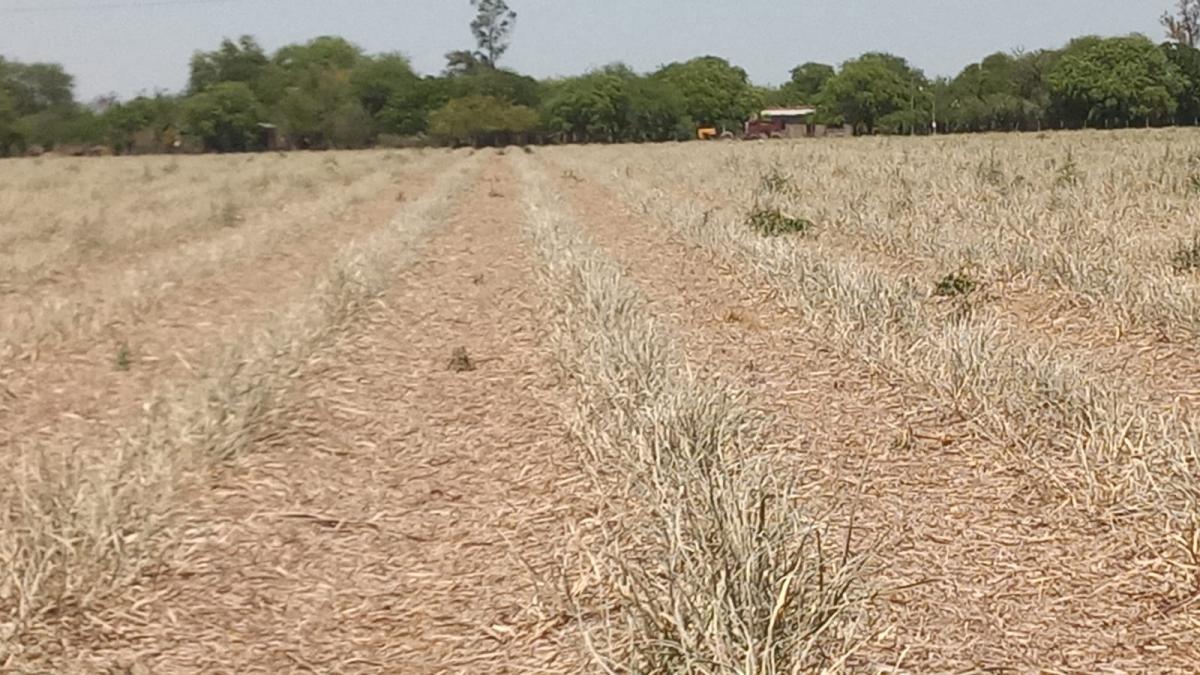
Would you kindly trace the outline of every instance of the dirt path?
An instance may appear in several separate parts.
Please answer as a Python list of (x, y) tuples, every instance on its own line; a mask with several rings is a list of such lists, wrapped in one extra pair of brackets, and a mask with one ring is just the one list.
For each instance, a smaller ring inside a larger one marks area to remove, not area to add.
[[(621, 263), (654, 304), (657, 315), (673, 317), (694, 366), (718, 372), (750, 393), (750, 399), (777, 419), (775, 441), (795, 449), (797, 471), (812, 481), (811, 503), (842, 517), (854, 507), (861, 541), (884, 536), (872, 579), (889, 592), (878, 601), (879, 627), (888, 629), (863, 649), (864, 668), (944, 672), (976, 669), (1093, 671), (1098, 668), (1180, 667), (1196, 657), (1186, 633), (1162, 634), (1157, 622), (1165, 597), (1155, 580), (1147, 544), (1134, 533), (1112, 528), (1069, 506), (1044, 501), (1029, 480), (1006, 463), (1003, 449), (971, 435), (967, 426), (906, 382), (890, 380), (861, 361), (832, 351), (773, 299), (771, 289), (754, 286), (748, 275), (726, 268), (706, 254), (662, 235), (656, 227), (623, 209), (613, 192), (588, 180), (557, 179), (557, 188), (572, 202), (593, 239)], [(550, 164), (547, 174), (561, 177), (561, 168)]]
[[(90, 639), (67, 647), (64, 660), (73, 670), (115, 665), (165, 672), (495, 672), (562, 669), (561, 617), (540, 602), (534, 579), (551, 576), (555, 546), (570, 510), (570, 457), (559, 421), (556, 384), (540, 342), (539, 298), (520, 231), (519, 191), (506, 160), (494, 157), (459, 202), (448, 222), (422, 249), (419, 263), (398, 272), (392, 290), (354, 326), (343, 341), (312, 364), (287, 415), (286, 432), (230, 466), (210, 491), (197, 496), (189, 539), (169, 568), (131, 595), (131, 602), (80, 628)], [(464, 347), (476, 370), (459, 372), (448, 367), (455, 347)]]

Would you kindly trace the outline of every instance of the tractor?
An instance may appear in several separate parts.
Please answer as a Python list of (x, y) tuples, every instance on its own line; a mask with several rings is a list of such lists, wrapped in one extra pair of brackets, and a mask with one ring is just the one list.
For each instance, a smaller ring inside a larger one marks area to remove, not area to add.
[(720, 130), (714, 127), (702, 127), (697, 130), (697, 138), (700, 140), (731, 140), (735, 137), (731, 132)]

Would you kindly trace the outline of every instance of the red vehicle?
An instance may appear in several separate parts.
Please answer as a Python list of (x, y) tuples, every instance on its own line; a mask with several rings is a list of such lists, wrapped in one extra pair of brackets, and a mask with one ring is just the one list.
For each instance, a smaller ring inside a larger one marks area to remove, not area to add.
[(784, 121), (778, 118), (767, 118), (763, 119), (754, 119), (746, 122), (744, 127), (743, 138), (747, 140), (782, 138), (785, 130)]

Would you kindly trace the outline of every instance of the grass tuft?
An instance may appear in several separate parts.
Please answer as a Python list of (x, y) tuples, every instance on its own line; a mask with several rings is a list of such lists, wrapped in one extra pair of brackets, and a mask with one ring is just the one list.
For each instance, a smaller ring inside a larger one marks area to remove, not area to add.
[(122, 371), (127, 371), (131, 368), (132, 362), (132, 353), (127, 342), (121, 342), (118, 346), (114, 359), (114, 365), (117, 370)]
[(968, 295), (977, 289), (978, 284), (969, 273), (963, 270), (959, 270), (948, 274), (941, 278), (936, 285), (934, 291), (934, 296), (945, 297), (955, 297)]
[(1200, 235), (1196, 235), (1189, 241), (1180, 242), (1171, 256), (1171, 264), (1176, 273), (1181, 274), (1194, 273), (1200, 271)]
[(760, 206), (754, 208), (747, 217), (747, 224), (754, 231), (764, 236), (771, 237), (789, 234), (808, 234), (815, 226), (810, 220), (792, 216), (775, 207), (764, 207)]

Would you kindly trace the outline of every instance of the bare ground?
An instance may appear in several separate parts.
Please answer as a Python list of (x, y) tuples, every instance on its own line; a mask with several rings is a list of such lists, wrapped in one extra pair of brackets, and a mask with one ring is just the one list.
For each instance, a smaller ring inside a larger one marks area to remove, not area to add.
[[(571, 514), (571, 459), (559, 421), (556, 385), (540, 343), (539, 301), (520, 233), (510, 168), (494, 159), (445, 225), (423, 248), (420, 263), (397, 272), (394, 285), (333, 349), (312, 361), (277, 433), (223, 471), (212, 487), (195, 495), (187, 541), (167, 567), (89, 625), (75, 627), (76, 642), (61, 647), (63, 669), (132, 668), (157, 672), (501, 672), (567, 668), (562, 645), (565, 618), (541, 600), (554, 594), (536, 584), (554, 581), (555, 543)], [(449, 367), (454, 348), (463, 346), (475, 369), (461, 373)]]

